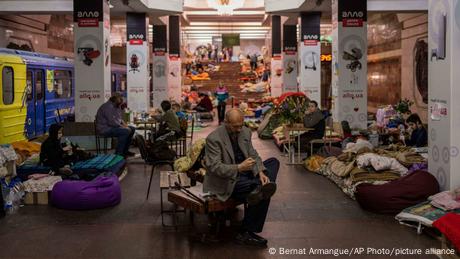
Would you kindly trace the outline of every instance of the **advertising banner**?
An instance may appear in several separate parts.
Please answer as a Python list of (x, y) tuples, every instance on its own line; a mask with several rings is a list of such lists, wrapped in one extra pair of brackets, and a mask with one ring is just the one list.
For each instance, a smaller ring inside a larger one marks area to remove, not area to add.
[(332, 82), (333, 90), (334, 110), (333, 115), (335, 121), (347, 120), (352, 128), (356, 128), (363, 129), (367, 128), (367, 20), (367, 0), (354, 1), (340, 0), (333, 0), (333, 7), (333, 22), (337, 21), (337, 25), (333, 27), (333, 78)]
[(146, 15), (143, 13), (127, 13), (127, 58), (126, 62), (127, 66), (127, 103), (130, 110), (137, 112), (148, 112), (150, 104), (149, 97), (149, 73), (148, 69), (149, 53), (149, 49), (147, 35), (147, 24)]
[(300, 80), (299, 91), (305, 93), (309, 99), (317, 101), (320, 106), (321, 104), (321, 53), (320, 30), (320, 23), (321, 13), (301, 13), (301, 37), (299, 45), (299, 58), (300, 68), (299, 74)]
[(74, 64), (75, 66), (74, 76), (75, 80), (75, 113), (77, 122), (93, 122), (98, 108), (111, 96), (110, 65), (110, 20), (109, 7), (107, 1), (98, 0), (96, 1), (84, 1), (74, 0), (74, 24), (75, 42), (74, 46), (75, 60)]

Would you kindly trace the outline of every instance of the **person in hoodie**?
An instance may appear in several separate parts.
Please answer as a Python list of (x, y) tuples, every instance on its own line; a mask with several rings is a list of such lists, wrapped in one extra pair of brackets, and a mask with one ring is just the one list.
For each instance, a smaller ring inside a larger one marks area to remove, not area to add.
[(69, 168), (70, 162), (70, 156), (68, 155), (72, 150), (72, 146), (68, 145), (63, 146), (61, 143), (61, 139), (63, 135), (63, 128), (61, 124), (52, 124), (49, 129), (49, 135), (47, 139), (43, 143), (41, 146), (40, 157), (40, 162), (42, 165), (51, 167), (54, 172), (58, 174), (67, 175), (72, 174), (72, 170)]

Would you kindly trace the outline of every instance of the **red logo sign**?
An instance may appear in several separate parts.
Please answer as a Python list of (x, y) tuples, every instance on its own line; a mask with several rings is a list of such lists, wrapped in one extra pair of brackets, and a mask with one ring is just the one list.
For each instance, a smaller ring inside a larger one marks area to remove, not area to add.
[(99, 22), (98, 18), (82, 18), (78, 19), (78, 26), (81, 27), (97, 27), (99, 26)]
[(357, 18), (353, 18), (351, 19), (344, 19), (342, 20), (343, 24), (343, 27), (362, 27), (363, 25), (363, 19)]
[(143, 40), (141, 39), (131, 39), (130, 41), (129, 39), (129, 44), (132, 45), (143, 45)]
[(316, 46), (318, 42), (318, 40), (304, 40), (304, 46)]

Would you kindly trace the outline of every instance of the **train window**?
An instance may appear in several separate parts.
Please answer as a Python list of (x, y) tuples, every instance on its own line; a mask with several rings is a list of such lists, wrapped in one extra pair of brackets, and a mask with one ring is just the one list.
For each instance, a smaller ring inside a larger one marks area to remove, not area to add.
[(43, 97), (43, 71), (36, 71), (35, 76), (35, 84), (36, 100), (41, 100)]
[(6, 105), (12, 104), (14, 101), (14, 72), (12, 67), (6, 66), (5, 66), (2, 71), (2, 86), (3, 103)]
[(28, 70), (26, 76), (26, 89), (25, 89), (27, 96), (27, 101), (29, 101), (33, 99), (32, 82), (32, 71)]
[(54, 89), (56, 97), (57, 98), (70, 98), (72, 95), (72, 78), (71, 71), (63, 70), (55, 70), (54, 73), (55, 76), (54, 81)]

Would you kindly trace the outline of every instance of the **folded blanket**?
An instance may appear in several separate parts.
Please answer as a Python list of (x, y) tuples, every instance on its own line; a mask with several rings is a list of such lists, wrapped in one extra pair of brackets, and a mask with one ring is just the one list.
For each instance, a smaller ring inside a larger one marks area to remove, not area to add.
[(332, 161), (330, 168), (332, 172), (336, 175), (340, 177), (347, 177), (354, 168), (355, 168), (354, 161), (350, 162), (344, 162), (337, 160), (333, 162)]
[(351, 172), (350, 173), (350, 178), (353, 184), (354, 183), (364, 181), (391, 181), (400, 178), (400, 176), (398, 173), (390, 171), (384, 171), (376, 173), (372, 172), (368, 172), (362, 169), (361, 170), (357, 169)]
[(18, 159), (18, 157), (14, 149), (11, 145), (7, 144), (5, 145), (0, 146), (0, 165), (2, 165), (6, 163), (8, 161), (14, 161)]
[(460, 188), (455, 191), (451, 192), (452, 191), (444, 191), (429, 197), (428, 200), (430, 200), (432, 205), (436, 207), (448, 211), (446, 210), (451, 210), (460, 209)]
[(416, 154), (418, 153), (407, 151), (409, 152), (401, 152), (396, 155), (396, 159), (404, 166), (409, 168), (410, 167), (414, 164), (418, 163), (422, 163), (426, 162), (426, 159), (419, 154)]
[(371, 166), (377, 171), (390, 170), (399, 173), (401, 176), (407, 174), (408, 169), (401, 165), (395, 158), (391, 158), (382, 156), (372, 153), (368, 153), (359, 156), (356, 161), (358, 167), (363, 168), (370, 166)]
[(62, 180), (61, 176), (46, 176), (48, 177), (41, 178), (37, 180), (33, 179), (29, 179), (23, 183), (24, 189), (24, 191), (29, 192), (42, 192), (51, 191), (56, 183), (61, 182)]
[(435, 221), (434, 220), (433, 226), (443, 233), (447, 238), (455, 247), (459, 252), (460, 250), (460, 215), (455, 213), (449, 213), (444, 216)]

